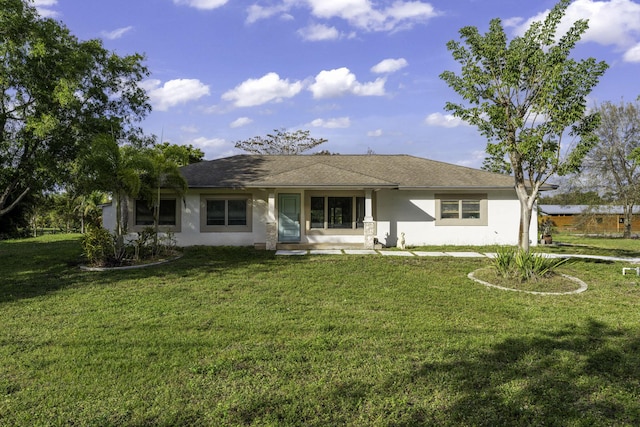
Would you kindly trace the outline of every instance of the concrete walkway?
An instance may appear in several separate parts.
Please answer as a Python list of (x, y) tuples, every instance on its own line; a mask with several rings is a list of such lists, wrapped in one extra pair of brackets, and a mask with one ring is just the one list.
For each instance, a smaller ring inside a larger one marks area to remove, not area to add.
[[(378, 250), (356, 249), (313, 249), (309, 250), (280, 250), (276, 251), (276, 255), (283, 256), (325, 255), (374, 255), (404, 257), (447, 257), (470, 258), (491, 258), (495, 257), (495, 253), (485, 253), (465, 251), (428, 252), (424, 251), (400, 250)], [(574, 258), (593, 259), (605, 261), (617, 262), (640, 263), (640, 258), (632, 258), (592, 255), (574, 254), (561, 254), (543, 253), (541, 256), (553, 258)]]
[(289, 256), (316, 255), (377, 255), (388, 256), (411, 257), (417, 256), (424, 257), (440, 257), (444, 256), (461, 257), (468, 257), (479, 258), (490, 257), (494, 254), (486, 254), (475, 252), (434, 252), (412, 251), (380, 250), (354, 249), (313, 249), (309, 250), (280, 250), (276, 251), (276, 255)]

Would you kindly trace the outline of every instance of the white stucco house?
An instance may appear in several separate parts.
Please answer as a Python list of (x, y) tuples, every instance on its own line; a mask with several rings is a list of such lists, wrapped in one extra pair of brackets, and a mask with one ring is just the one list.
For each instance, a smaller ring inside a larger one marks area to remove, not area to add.
[[(204, 245), (252, 246), (269, 250), (287, 247), (350, 247), (373, 248), (375, 244), (395, 246), (399, 236), (404, 233), (406, 246), (439, 245), (516, 245), (518, 241), (519, 219), (519, 205), (512, 177), (407, 155), (296, 155), (286, 156), (239, 155), (198, 163), (180, 168), (190, 187), (183, 199), (169, 192), (163, 194), (160, 209), (160, 225), (162, 230), (173, 232), (179, 246)], [(136, 232), (153, 223), (150, 212), (143, 200), (131, 200), (129, 204), (129, 231)], [(103, 224), (112, 231), (115, 227), (114, 206), (103, 207)], [(534, 219), (531, 224), (530, 236), (537, 236), (537, 223)]]

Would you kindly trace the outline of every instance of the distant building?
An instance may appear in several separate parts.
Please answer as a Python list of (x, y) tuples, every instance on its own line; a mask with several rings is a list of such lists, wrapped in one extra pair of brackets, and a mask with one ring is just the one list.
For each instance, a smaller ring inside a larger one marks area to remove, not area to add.
[[(559, 232), (565, 232), (597, 234), (604, 234), (623, 233), (624, 229), (624, 211), (622, 205), (601, 205), (597, 206), (585, 205), (538, 205), (538, 209), (540, 224), (546, 220), (552, 221), (554, 229)], [(640, 207), (634, 207), (633, 212), (634, 216), (631, 229), (632, 233), (636, 233), (640, 232)]]

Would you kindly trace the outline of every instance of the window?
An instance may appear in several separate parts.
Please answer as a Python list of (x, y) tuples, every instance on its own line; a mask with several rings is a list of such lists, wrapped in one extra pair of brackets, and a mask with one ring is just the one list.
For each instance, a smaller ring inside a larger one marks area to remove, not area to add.
[(311, 221), (311, 228), (324, 228), (324, 205), (325, 197), (311, 197), (310, 209)]
[(328, 197), (328, 228), (352, 228), (353, 218), (352, 212), (353, 210), (353, 198), (349, 197)]
[(251, 231), (251, 205), (249, 197), (245, 196), (210, 196), (201, 196), (201, 232), (240, 232)]
[[(159, 206), (159, 210), (158, 225), (164, 230), (178, 232), (180, 224), (180, 210), (178, 204), (178, 199), (174, 198), (161, 198)], [(153, 207), (150, 207), (148, 202), (138, 198), (134, 203), (133, 211), (134, 223), (133, 231), (140, 231), (145, 227), (154, 226), (154, 216)]]
[(478, 194), (476, 195), (436, 195), (436, 225), (487, 225), (487, 194)]
[(310, 229), (322, 230), (326, 229), (341, 230), (345, 230), (360, 229), (364, 228), (365, 204), (365, 198), (356, 196), (311, 196), (309, 200), (310, 220), (309, 225)]
[[(161, 199), (159, 207), (159, 216), (158, 225), (167, 225), (172, 226), (176, 225), (176, 199)], [(147, 226), (154, 224), (153, 208), (148, 206), (148, 202), (141, 200), (136, 200), (135, 205), (135, 225)]]

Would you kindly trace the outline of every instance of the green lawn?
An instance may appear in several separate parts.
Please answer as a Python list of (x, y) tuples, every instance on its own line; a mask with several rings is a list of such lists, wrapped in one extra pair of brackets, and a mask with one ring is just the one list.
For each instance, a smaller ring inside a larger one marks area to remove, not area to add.
[(229, 425), (382, 426), (442, 425), (528, 426), (533, 425), (639, 425), (640, 417), (640, 277), (620, 274), (625, 263), (578, 261), (561, 269), (589, 283), (588, 292), (569, 296), (539, 296), (486, 288), (467, 279), (466, 274), (489, 263), (486, 259), (331, 256), (277, 257), (272, 253), (244, 248), (189, 248), (178, 262), (145, 269), (96, 273), (79, 271), (79, 239), (56, 235), (36, 239), (0, 242), (0, 425), (129, 426)]

